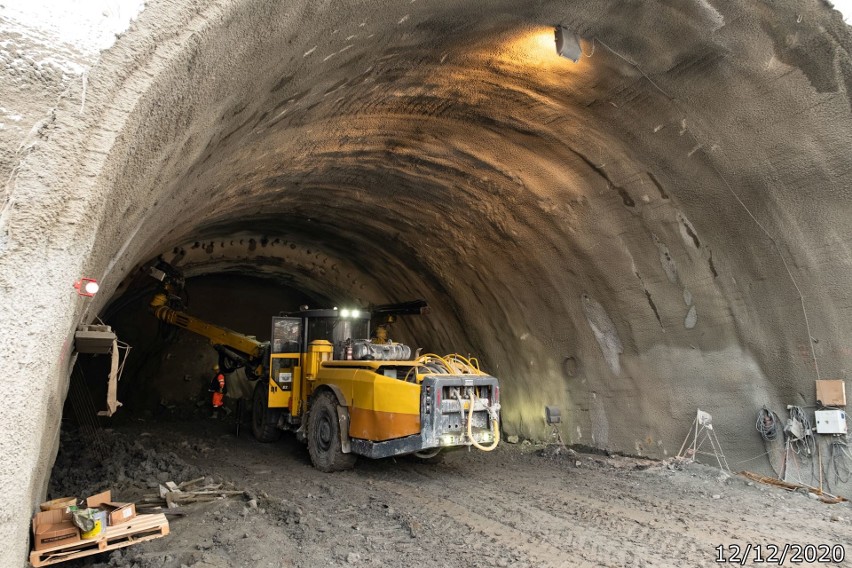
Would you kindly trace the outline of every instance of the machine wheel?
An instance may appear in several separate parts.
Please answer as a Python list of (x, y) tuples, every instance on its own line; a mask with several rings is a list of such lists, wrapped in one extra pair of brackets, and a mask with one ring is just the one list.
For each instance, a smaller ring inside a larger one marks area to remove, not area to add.
[(264, 443), (273, 442), (279, 439), (281, 435), (281, 430), (277, 428), (277, 422), (281, 410), (268, 408), (268, 382), (262, 380), (258, 380), (254, 390), (252, 402), (252, 433), (257, 440)]
[(425, 450), (412, 454), (414, 461), (426, 464), (438, 464), (443, 463), (445, 457), (445, 453), (442, 448), (434, 448)]
[(337, 411), (337, 400), (333, 393), (325, 391), (319, 393), (312, 402), (309, 412), (307, 434), (308, 447), (311, 460), (314, 466), (321, 471), (328, 472), (345, 470), (353, 468), (358, 456), (354, 454), (343, 454), (341, 447), (340, 428)]

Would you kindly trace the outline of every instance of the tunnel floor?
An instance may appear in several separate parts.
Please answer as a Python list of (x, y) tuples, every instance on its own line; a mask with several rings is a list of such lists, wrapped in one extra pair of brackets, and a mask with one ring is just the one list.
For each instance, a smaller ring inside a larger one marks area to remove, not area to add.
[[(179, 483), (197, 477), (245, 491), (245, 495), (177, 509), (167, 537), (82, 561), (71, 561), (66, 566), (157, 568), (249, 566), (288, 567), (342, 566), (472, 567), (489, 566), (715, 566), (719, 544), (845, 544), (848, 555), (852, 513), (849, 504), (827, 505), (806, 496), (720, 474), (720, 470), (699, 464), (679, 466), (666, 462), (587, 454), (554, 456), (533, 444), (502, 444), (494, 453), (455, 452), (441, 464), (416, 463), (407, 459), (361, 460), (353, 471), (324, 475), (311, 467), (305, 447), (288, 434), (274, 444), (257, 444), (245, 427), (238, 438), (233, 417), (200, 421), (141, 421), (81, 437), (79, 431), (66, 431), (51, 483), (51, 497), (76, 492), (83, 494), (110, 487), (121, 500), (139, 500), (166, 479)], [(98, 460), (98, 452), (110, 452), (116, 459)]]

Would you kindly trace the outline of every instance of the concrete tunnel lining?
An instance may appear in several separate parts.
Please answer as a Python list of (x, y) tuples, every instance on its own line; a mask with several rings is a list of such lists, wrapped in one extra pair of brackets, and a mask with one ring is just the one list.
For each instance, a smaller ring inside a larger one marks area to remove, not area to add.
[[(81, 84), (72, 86), (19, 152), (0, 214), (0, 277), (6, 297), (1, 318), (20, 333), (3, 335), (2, 354), (13, 374), (7, 422), (29, 431), (2, 439), (2, 451), (18, 460), (0, 465), (0, 481), (15, 479), (22, 490), (3, 514), (11, 558), (21, 552), (27, 528), (11, 511), (28, 509), (42, 495), (53, 457), (76, 324), (94, 317), (135, 268), (160, 254), (177, 254), (198, 275), (239, 264), (260, 274), (297, 273), (306, 292), (361, 304), (427, 297), (435, 313), (412, 328), (417, 342), (478, 353), (503, 384), (505, 430), (529, 437), (543, 436), (542, 405), (565, 407), (574, 442), (660, 457), (676, 451), (697, 406), (712, 411), (735, 462), (764, 451), (751, 430), (754, 411), (764, 404), (810, 403), (815, 375), (797, 287), (802, 291), (822, 377), (846, 377), (851, 355), (844, 342), (851, 330), (847, 280), (851, 265), (848, 157), (852, 37), (840, 16), (819, 2), (793, 3), (546, 2), (533, 7), (498, 1), (482, 6), (446, 1), (385, 7), (218, 1), (199, 8), (178, 2), (153, 2), (90, 72), (83, 112)], [(557, 58), (548, 39), (555, 22), (567, 23), (583, 37), (587, 56), (576, 65)], [(70, 282), (83, 273), (99, 278), (105, 287), (90, 304), (69, 295)]]

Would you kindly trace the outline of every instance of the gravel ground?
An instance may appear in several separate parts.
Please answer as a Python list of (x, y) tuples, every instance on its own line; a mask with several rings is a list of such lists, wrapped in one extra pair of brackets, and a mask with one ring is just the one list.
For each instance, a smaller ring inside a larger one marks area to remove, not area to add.
[(246, 495), (182, 508), (185, 516), (171, 518), (171, 535), (144, 544), (66, 564), (72, 566), (155, 568), (250, 566), (279, 567), (349, 566), (465, 567), (486, 566), (713, 566), (718, 544), (845, 544), (847, 554), (852, 554), (852, 510), (848, 503), (828, 506), (802, 494), (756, 484), (698, 464), (684, 466), (617, 456), (553, 453), (540, 446), (502, 444), (494, 453), (462, 452), (451, 453), (442, 464), (420, 464), (409, 459), (361, 460), (353, 471), (326, 475), (311, 468), (306, 449), (287, 434), (277, 444), (257, 444), (246, 431), (237, 439), (233, 421), (209, 420), (201, 422), (140, 422), (101, 434), (102, 448), (120, 459), (100, 461), (93, 446), (74, 434), (66, 434), (52, 481), (51, 496), (89, 492), (111, 486), (121, 499), (137, 499), (162, 480), (185, 481), (201, 475), (246, 491)]

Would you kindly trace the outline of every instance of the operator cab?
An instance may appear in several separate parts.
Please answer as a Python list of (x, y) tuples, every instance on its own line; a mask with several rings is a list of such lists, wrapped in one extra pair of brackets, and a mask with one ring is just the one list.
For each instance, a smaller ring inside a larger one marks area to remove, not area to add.
[[(334, 309), (307, 309), (296, 312), (282, 313), (280, 317), (273, 318), (272, 343), (272, 353), (303, 353), (314, 341), (328, 341), (332, 347), (332, 360), (344, 361), (349, 360), (409, 360), (411, 356), (411, 348), (405, 345), (387, 340), (380, 343), (370, 338), (370, 325), (372, 313), (364, 310)], [(387, 335), (377, 334), (381, 338)]]

